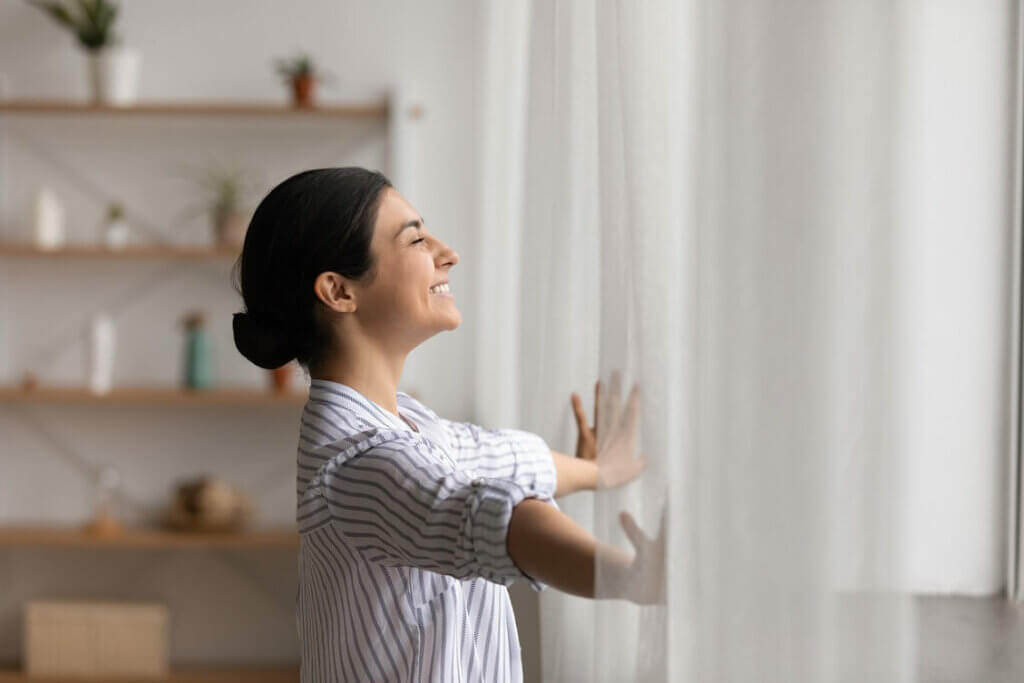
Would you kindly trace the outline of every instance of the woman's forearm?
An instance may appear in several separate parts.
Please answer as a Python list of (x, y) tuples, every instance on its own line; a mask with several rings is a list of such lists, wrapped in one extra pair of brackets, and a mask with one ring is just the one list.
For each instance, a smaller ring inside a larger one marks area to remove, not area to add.
[(594, 597), (594, 562), (596, 551), (596, 538), (556, 508), (538, 499), (529, 498), (522, 501), (514, 508), (508, 529), (507, 548), (510, 556), (522, 571), (535, 579), (567, 593), (590, 598)]
[(628, 570), (630, 558), (618, 549), (599, 543), (592, 535), (555, 507), (541, 500), (530, 498), (522, 501), (515, 507), (510, 521), (506, 543), (509, 554), (518, 567), (531, 577), (563, 592), (590, 598), (595, 597), (595, 561), (599, 556), (609, 579)]
[(594, 461), (574, 457), (552, 450), (551, 455), (556, 471), (556, 486), (555, 497), (561, 497), (580, 490), (592, 490), (596, 488), (598, 472), (597, 467)]

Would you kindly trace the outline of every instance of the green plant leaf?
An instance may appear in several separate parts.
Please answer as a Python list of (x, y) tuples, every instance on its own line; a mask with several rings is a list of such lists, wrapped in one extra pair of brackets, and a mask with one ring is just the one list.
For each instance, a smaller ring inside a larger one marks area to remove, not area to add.
[(73, 13), (71, 8), (62, 3), (37, 0), (27, 0), (33, 5), (49, 14), (56, 22), (70, 30), (82, 46), (89, 50), (97, 50), (113, 41), (112, 27), (118, 11), (118, 6), (105, 0), (79, 0), (71, 6), (78, 11)]

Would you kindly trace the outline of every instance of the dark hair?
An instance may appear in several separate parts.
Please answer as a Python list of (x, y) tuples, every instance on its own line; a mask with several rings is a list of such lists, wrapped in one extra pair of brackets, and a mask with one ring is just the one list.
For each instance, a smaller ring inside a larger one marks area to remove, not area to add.
[(308, 371), (309, 364), (317, 362), (331, 342), (330, 331), (320, 320), (317, 309), (323, 303), (315, 296), (313, 284), (321, 272), (334, 272), (351, 279), (374, 278), (374, 264), (370, 249), (381, 196), (391, 183), (382, 173), (358, 167), (309, 169), (289, 177), (271, 190), (258, 206), (248, 227), (241, 254), (234, 267), (233, 281), (244, 302), (245, 312), (233, 314), (234, 342), (240, 353), (259, 367), (273, 370), (296, 358)]

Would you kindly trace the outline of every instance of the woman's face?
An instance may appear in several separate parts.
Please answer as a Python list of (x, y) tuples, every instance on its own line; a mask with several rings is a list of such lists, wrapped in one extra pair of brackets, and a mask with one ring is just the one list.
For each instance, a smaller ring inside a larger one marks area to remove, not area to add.
[(429, 232), (412, 206), (394, 188), (385, 188), (381, 198), (371, 248), (376, 263), (376, 277), (365, 285), (358, 284), (358, 314), (364, 326), (376, 336), (410, 349), (440, 331), (455, 329), (462, 321), (448, 284), (448, 272), (459, 260), (457, 254)]

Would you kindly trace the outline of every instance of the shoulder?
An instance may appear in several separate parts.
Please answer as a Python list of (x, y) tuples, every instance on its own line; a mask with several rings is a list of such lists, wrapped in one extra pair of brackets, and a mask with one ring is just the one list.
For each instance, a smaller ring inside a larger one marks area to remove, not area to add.
[(362, 439), (343, 448), (338, 448), (324, 464), (320, 474), (327, 476), (342, 476), (348, 467), (359, 469), (367, 466), (382, 467), (397, 472), (405, 470), (422, 470), (427, 469), (440, 472), (454, 465), (446, 451), (425, 435), (401, 430), (378, 430)]
[(417, 433), (398, 430), (377, 430), (361, 434), (357, 438), (326, 444), (317, 449), (321, 458), (304, 491), (303, 498), (317, 495), (324, 487), (337, 488), (341, 482), (352, 477), (359, 477), (369, 471), (389, 473), (392, 479), (418, 478), (425, 474), (443, 477), (449, 474), (455, 465), (446, 452), (429, 439)]

